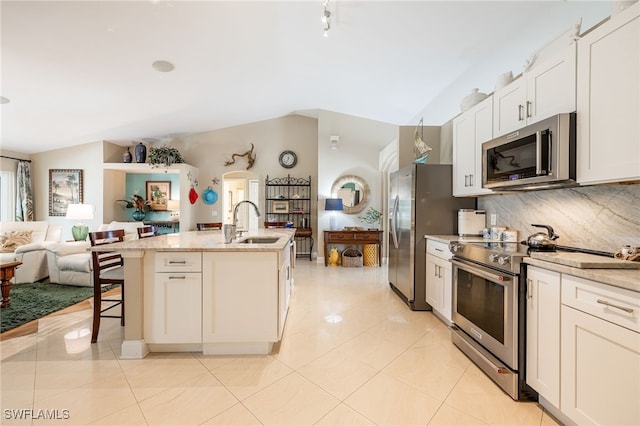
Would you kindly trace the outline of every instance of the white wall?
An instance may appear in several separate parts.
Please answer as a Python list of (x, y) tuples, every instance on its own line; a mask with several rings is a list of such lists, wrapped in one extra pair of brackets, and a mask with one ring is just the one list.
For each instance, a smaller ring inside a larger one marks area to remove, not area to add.
[[(321, 110), (318, 117), (318, 148), (317, 152), (318, 172), (318, 216), (317, 227), (319, 231), (316, 246), (318, 254), (318, 262), (323, 261), (323, 253), (324, 241), (322, 231), (330, 229), (330, 214), (324, 211), (324, 200), (331, 197), (331, 189), (335, 180), (345, 175), (356, 175), (364, 179), (369, 185), (371, 192), (371, 197), (362, 213), (351, 215), (337, 212), (339, 230), (346, 226), (367, 226), (359, 218), (370, 206), (383, 211), (382, 175), (378, 168), (379, 154), (389, 143), (398, 138), (398, 126), (333, 112)], [(338, 149), (333, 151), (330, 146), (330, 136), (339, 136)]]

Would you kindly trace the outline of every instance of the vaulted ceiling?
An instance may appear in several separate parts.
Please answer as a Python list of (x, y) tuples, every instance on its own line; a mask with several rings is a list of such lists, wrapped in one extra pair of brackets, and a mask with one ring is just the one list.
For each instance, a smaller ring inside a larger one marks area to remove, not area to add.
[[(457, 113), (461, 97), (475, 87), (490, 93), (499, 71), (521, 72), (527, 58), (539, 47), (580, 20), (584, 30), (608, 15), (611, 2), (521, 1), (360, 1), (330, 0), (331, 28), (324, 38), (322, 28), (323, 4), (321, 0), (284, 1), (1, 1), (1, 96), (10, 101), (0, 105), (2, 148), (28, 154), (99, 140), (117, 141), (161, 138), (216, 129), (297, 113), (308, 114), (323, 109), (394, 124), (413, 124), (422, 116), (427, 124), (441, 124)], [(176, 68), (171, 72), (157, 72), (151, 65), (158, 60), (170, 61)]]

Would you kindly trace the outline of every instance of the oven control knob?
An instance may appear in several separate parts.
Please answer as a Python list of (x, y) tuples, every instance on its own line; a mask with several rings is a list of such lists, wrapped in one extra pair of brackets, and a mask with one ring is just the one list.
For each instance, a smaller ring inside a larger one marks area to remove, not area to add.
[(510, 263), (510, 257), (508, 256), (499, 256), (498, 259), (498, 263), (501, 265), (506, 265)]
[(496, 254), (493, 254), (489, 255), (489, 260), (492, 262), (497, 262), (498, 260), (498, 255)]
[(460, 244), (453, 244), (451, 247), (451, 251), (454, 252), (456, 252), (461, 251), (461, 247), (462, 248)]

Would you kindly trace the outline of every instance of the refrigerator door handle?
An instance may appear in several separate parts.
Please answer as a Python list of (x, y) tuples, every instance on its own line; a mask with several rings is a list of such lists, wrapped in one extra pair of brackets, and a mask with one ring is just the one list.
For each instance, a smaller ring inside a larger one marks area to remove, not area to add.
[(396, 194), (390, 220), (391, 222), (391, 232), (393, 239), (394, 246), (396, 249), (400, 246), (398, 244), (397, 231), (397, 227), (396, 225), (397, 221), (397, 217), (399, 205), (399, 196), (397, 195)]

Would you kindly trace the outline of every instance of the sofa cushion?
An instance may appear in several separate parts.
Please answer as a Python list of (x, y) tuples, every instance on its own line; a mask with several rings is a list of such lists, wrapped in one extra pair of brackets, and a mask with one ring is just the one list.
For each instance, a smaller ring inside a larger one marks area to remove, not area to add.
[(88, 253), (78, 253), (76, 254), (71, 254), (64, 256), (58, 257), (58, 268), (61, 270), (69, 270), (79, 272), (91, 272), (91, 255)]
[(0, 252), (6, 253), (10, 253), (14, 252), (19, 247), (31, 243), (32, 231), (30, 230), (22, 230), (20, 231), (10, 231), (0, 236)]
[(46, 221), (30, 221), (26, 222), (4, 222), (0, 223), (0, 233), (3, 234), (14, 231), (23, 231), (28, 230), (32, 231), (31, 238), (31, 242), (55, 241), (59, 241), (61, 237), (60, 233), (61, 225), (50, 223)]

